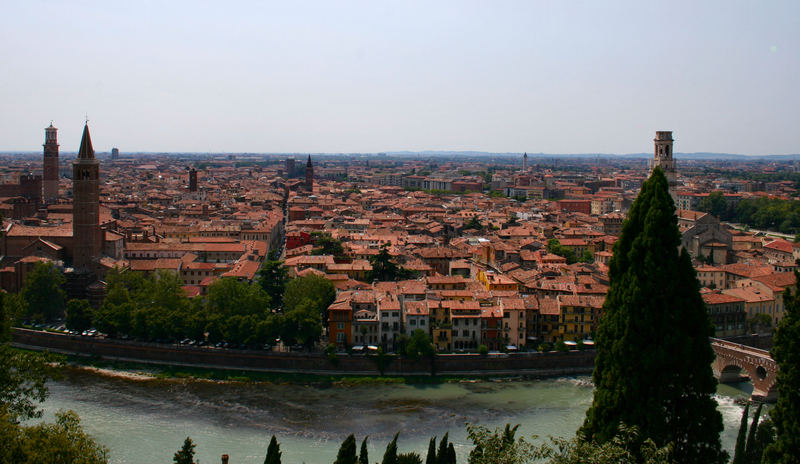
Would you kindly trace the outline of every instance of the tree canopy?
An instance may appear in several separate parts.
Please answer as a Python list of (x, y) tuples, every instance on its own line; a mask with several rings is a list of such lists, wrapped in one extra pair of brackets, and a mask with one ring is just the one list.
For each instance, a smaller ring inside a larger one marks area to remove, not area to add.
[(621, 425), (636, 426), (642, 438), (651, 438), (657, 447), (673, 444), (673, 458), (680, 463), (724, 463), (728, 456), (721, 448), (719, 435), (723, 428), (722, 419), (715, 400), (716, 382), (711, 370), (714, 354), (708, 339), (714, 331), (699, 291), (699, 285), (687, 250), (678, 251), (681, 242), (674, 207), (663, 172), (657, 168), (643, 186), (629, 213), (609, 266), (610, 287), (605, 301), (596, 340), (597, 354), (593, 379), (596, 386), (593, 401), (580, 432), (585, 438), (603, 444), (614, 438)]
[[(791, 291), (787, 289), (784, 294), (784, 315), (775, 332), (771, 355), (778, 365), (777, 386), (779, 396), (777, 405), (769, 412), (777, 434), (775, 442), (768, 446), (764, 453), (764, 463), (770, 464), (795, 462), (800, 453), (800, 290)], [(800, 276), (796, 271), (796, 279)]]
[(38, 321), (52, 320), (63, 316), (65, 292), (61, 287), (65, 283), (65, 278), (60, 270), (51, 262), (37, 262), (31, 271), (27, 274), (24, 287), (21, 294), (26, 304), (27, 315)]

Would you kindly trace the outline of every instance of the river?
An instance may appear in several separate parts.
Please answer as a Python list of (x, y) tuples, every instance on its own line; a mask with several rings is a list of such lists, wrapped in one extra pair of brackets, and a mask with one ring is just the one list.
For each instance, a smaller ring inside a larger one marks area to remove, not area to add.
[[(424, 457), (429, 437), (447, 432), (456, 449), (460, 463), (465, 463), (470, 449), (464, 424), (468, 422), (492, 427), (521, 423), (517, 436), (573, 436), (592, 400), (592, 386), (588, 377), (522, 381), (452, 383), (436, 385), (408, 385), (402, 384), (309, 386), (293, 384), (239, 383), (175, 380), (139, 380), (101, 375), (83, 370), (68, 370), (64, 379), (50, 383), (50, 396), (43, 406), (48, 421), (58, 409), (72, 409), (80, 415), (85, 430), (110, 450), (110, 463), (129, 464), (169, 463), (187, 435), (197, 443), (197, 458), (201, 464), (219, 463), (221, 453), (230, 454), (230, 464), (263, 463), (270, 436), (275, 433), (281, 445), (284, 463), (324, 464), (333, 462), (342, 439), (354, 432), (358, 441), (368, 434), (371, 462), (380, 461), (386, 445), (395, 432), (400, 432), (398, 447), (400, 452), (417, 451)], [(742, 409), (734, 400), (747, 397), (752, 388), (749, 383), (733, 385), (720, 385), (717, 397), (725, 424), (723, 446), (730, 451), (734, 443)]]

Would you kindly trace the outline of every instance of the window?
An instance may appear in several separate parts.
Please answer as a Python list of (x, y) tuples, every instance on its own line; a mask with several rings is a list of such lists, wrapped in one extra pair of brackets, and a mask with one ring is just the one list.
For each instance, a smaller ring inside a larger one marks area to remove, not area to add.
[(337, 329), (339, 330), (343, 330), (344, 328), (344, 322), (338, 322), (337, 325)]

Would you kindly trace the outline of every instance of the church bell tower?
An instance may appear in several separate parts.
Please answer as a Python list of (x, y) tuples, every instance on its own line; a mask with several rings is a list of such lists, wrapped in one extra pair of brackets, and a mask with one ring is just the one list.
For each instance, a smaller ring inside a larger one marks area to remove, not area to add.
[(87, 122), (84, 128), (78, 156), (73, 162), (73, 267), (77, 273), (90, 273), (95, 271), (101, 253), (103, 237), (100, 227), (99, 212), (99, 161), (95, 158)]

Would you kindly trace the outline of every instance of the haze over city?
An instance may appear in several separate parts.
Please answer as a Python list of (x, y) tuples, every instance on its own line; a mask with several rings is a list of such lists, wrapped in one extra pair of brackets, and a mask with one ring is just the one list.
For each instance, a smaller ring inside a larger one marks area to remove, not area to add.
[(189, 152), (373, 152), (400, 150), (475, 150), (495, 152), (596, 153), (648, 152), (653, 130), (674, 130), (681, 152), (709, 151), (755, 155), (797, 153), (798, 93), (800, 4), (796, 2), (633, 2), (324, 2), (288, 3), (138, 2), (134, 3), (30, 1), (5, 3), (0, 21), (0, 54), (5, 70), (1, 79), (0, 150), (39, 150), (42, 129), (52, 120), (61, 130), (62, 150), (77, 151), (84, 116), (88, 115), (98, 150)]

